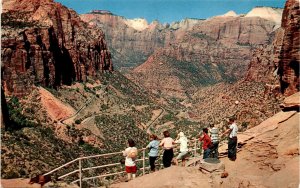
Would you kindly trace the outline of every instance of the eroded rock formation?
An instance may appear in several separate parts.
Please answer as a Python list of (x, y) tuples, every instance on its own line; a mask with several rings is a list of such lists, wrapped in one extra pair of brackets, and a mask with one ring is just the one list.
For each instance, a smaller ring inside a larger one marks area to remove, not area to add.
[(282, 22), (282, 26), (284, 30), (284, 33), (282, 47), (280, 53), (279, 61), (278, 66), (279, 67), (278, 72), (280, 79), (281, 91), (284, 95), (288, 96), (299, 91), (299, 75), (300, 53), (300, 33), (299, 29), (300, 23), (300, 16), (299, 1), (295, 0), (288, 0), (285, 5), (285, 8), (283, 13)]
[(11, 95), (22, 96), (30, 92), (34, 85), (39, 85), (47, 87), (57, 87), (63, 84), (69, 85), (74, 81), (86, 81), (89, 76), (94, 77), (106, 70), (112, 71), (113, 67), (111, 59), (111, 54), (107, 47), (104, 34), (100, 29), (91, 28), (78, 17), (75, 11), (70, 10), (62, 5), (51, 0), (41, 1), (43, 0), (3, 0), (3, 12), (1, 21), (2, 25), (2, 47), (1, 51), (2, 65), (2, 81), (6, 94)]
[[(148, 59), (145, 63), (134, 69), (128, 76), (135, 80), (140, 84), (152, 91), (157, 91), (176, 97), (182, 97), (186, 95), (185, 91), (189, 92), (196, 87), (209, 85), (224, 81), (233, 82), (243, 78), (247, 73), (247, 68), (250, 63), (254, 49), (262, 45), (267, 46), (273, 39), (273, 28), (276, 24), (269, 21), (258, 18), (224, 17), (217, 17), (210, 20), (206, 20), (204, 24), (196, 25), (191, 31), (187, 31), (181, 38), (176, 40), (177, 42), (161, 49), (156, 50)], [(251, 32), (249, 22), (261, 23), (261, 26), (252, 26)], [(263, 26), (268, 29), (262, 32), (259, 28)], [(164, 83), (175, 83), (170, 85)], [(239, 21), (241, 25), (238, 25)], [(264, 54), (267, 56), (270, 54)]]
[[(140, 27), (136, 27), (132, 24), (133, 20), (129, 20), (123, 17), (114, 15), (110, 13), (104, 12), (94, 11), (87, 14), (80, 15), (83, 21), (85, 21), (91, 25), (96, 26), (100, 28), (106, 33), (107, 33), (106, 37), (109, 45), (113, 48), (115, 66), (120, 67), (131, 67), (137, 64), (141, 64), (145, 61), (147, 57), (151, 55), (155, 49), (159, 47), (163, 47), (165, 42), (165, 38), (163, 32), (164, 26), (155, 21), (148, 26), (142, 23)], [(147, 27), (147, 28), (143, 30), (140, 28), (144, 28)], [(139, 30), (136, 29), (139, 28)]]
[[(279, 25), (271, 19), (262, 18), (258, 15), (246, 17), (238, 15), (227, 14), (209, 19), (205, 20), (195, 19), (185, 19), (179, 22), (175, 22), (170, 24), (161, 24), (157, 21), (154, 21), (148, 25), (144, 23), (145, 21), (137, 19), (135, 20), (129, 20), (123, 17), (115, 15), (109, 12), (96, 11), (86, 14), (80, 15), (80, 17), (91, 25), (95, 25), (101, 28), (107, 35), (107, 40), (109, 44), (113, 49), (115, 63), (119, 68), (130, 67), (135, 67), (143, 63), (158, 48), (167, 48), (178, 44), (179, 43), (186, 43), (191, 42), (187, 39), (181, 40), (187, 35), (193, 36), (196, 38), (205, 38), (209, 37), (213, 40), (221, 42), (227, 45), (238, 44), (239, 48), (249, 47), (251, 45), (270, 43), (269, 36)], [(275, 11), (266, 16), (278, 18), (279, 16), (279, 23), (281, 15), (282, 8)], [(191, 47), (186, 45), (181, 47), (193, 52), (195, 50)], [(202, 58), (195, 55), (189, 58)], [(206, 53), (205, 44), (204, 42), (204, 53)], [(262, 8), (260, 9), (264, 10), (267, 8)], [(199, 46), (194, 47), (199, 49)]]

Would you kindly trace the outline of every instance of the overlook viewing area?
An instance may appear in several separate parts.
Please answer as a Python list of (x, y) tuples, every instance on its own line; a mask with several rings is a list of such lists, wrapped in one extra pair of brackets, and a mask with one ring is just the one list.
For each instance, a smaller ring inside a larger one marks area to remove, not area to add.
[[(73, 184), (77, 184), (80, 188), (85, 186), (83, 185), (93, 185), (98, 186), (102, 184), (106, 179), (112, 183), (122, 182), (124, 178), (125, 169), (125, 165), (120, 163), (120, 159), (124, 158), (122, 150), (121, 152), (117, 152), (81, 157), (77, 158), (52, 170), (52, 171), (42, 174), (45, 176), (50, 175), (54, 181), (62, 181), (67, 182)], [(135, 159), (138, 170), (137, 173), (137, 177), (150, 173), (149, 160), (147, 153), (148, 149), (147, 148), (138, 149), (138, 156), (136, 160)], [(193, 163), (193, 159), (200, 158), (202, 151), (202, 146), (201, 142), (197, 139), (193, 140), (189, 140), (189, 154), (188, 161), (185, 166), (191, 166), (197, 163)], [(156, 162), (156, 170), (163, 170), (162, 157), (163, 150), (160, 150), (159, 156)], [(174, 149), (174, 158), (178, 154), (179, 148), (178, 144)], [(96, 165), (102, 162), (107, 160), (107, 163), (100, 165)]]

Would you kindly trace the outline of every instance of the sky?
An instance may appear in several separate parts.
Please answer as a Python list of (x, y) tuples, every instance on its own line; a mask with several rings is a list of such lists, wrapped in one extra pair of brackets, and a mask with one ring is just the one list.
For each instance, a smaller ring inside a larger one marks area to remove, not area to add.
[(192, 18), (205, 19), (213, 16), (225, 14), (227, 12), (231, 10), (235, 11), (238, 14), (243, 14), (249, 12), (253, 8), (257, 6), (265, 6), (283, 8), (286, 0), (54, 0), (61, 3), (69, 8), (71, 8), (80, 14), (87, 13), (93, 10), (108, 10), (115, 14), (129, 19), (138, 18), (145, 18), (150, 24), (153, 20), (157, 20), (162, 23), (171, 23), (175, 21), (179, 21), (186, 18)]

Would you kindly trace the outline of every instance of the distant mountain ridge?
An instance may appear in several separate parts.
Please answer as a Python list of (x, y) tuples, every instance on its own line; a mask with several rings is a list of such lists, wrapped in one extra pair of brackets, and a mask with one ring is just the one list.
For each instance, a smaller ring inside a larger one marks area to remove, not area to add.
[[(148, 58), (146, 62), (133, 69), (134, 70), (126, 75), (130, 78), (135, 80), (140, 84), (145, 86), (149, 91), (156, 92), (158, 91), (171, 97), (181, 97), (185, 95), (185, 92), (189, 92), (197, 87), (208, 86), (220, 82), (234, 82), (244, 77), (247, 73), (247, 69), (253, 54), (254, 49), (260, 45), (267, 45), (272, 42), (274, 33), (273, 30), (277, 23), (257, 17), (217, 17), (202, 21), (198, 24), (194, 25), (191, 30), (175, 30), (173, 39), (169, 46), (158, 49)], [(176, 93), (171, 91), (173, 91), (167, 83), (172, 83), (172, 80), (180, 80), (173, 83), (172, 87), (177, 89)]]
[[(277, 22), (259, 17), (250, 17), (240, 16), (233, 12), (230, 12), (222, 16), (213, 17), (205, 20), (201, 19), (193, 19), (189, 18), (168, 24), (162, 24), (156, 20), (149, 24), (148, 24), (146, 20), (141, 18), (133, 19), (127, 19), (121, 16), (110, 14), (93, 14), (89, 13), (80, 15), (81, 19), (93, 26), (97, 26), (105, 31), (107, 40), (112, 51), (115, 64), (120, 70), (133, 68), (145, 62), (150, 55), (158, 48), (164, 48), (176, 43), (180, 42), (186, 33), (195, 31), (195, 34), (201, 32), (217, 40), (225, 41), (230, 40), (231, 43), (239, 43), (243, 45), (259, 44), (263, 44), (268, 41), (268, 35), (278, 27)], [(278, 18), (280, 23), (281, 19), (282, 18)], [(262, 32), (257, 34), (256, 31)], [(274, 15), (273, 17), (277, 19)]]
[[(218, 15), (211, 17), (206, 18), (209, 19), (216, 17), (236, 17), (240, 16), (245, 17), (260, 17), (277, 23), (281, 23), (281, 16), (283, 12), (283, 8), (268, 7), (262, 6), (256, 6), (247, 13), (241, 14), (237, 14), (235, 11), (231, 10), (226, 13), (222, 15)], [(170, 25), (171, 29), (173, 25), (177, 25), (178, 29), (178, 23), (181, 23), (181, 25), (183, 25), (183, 27), (186, 27), (186, 25), (182, 23), (184, 23), (188, 21), (196, 22), (196, 20), (205, 20), (207, 19), (197, 18), (187, 18), (169, 23), (160, 23), (160, 22), (156, 20), (148, 24), (147, 20), (143, 18), (139, 18), (139, 17), (131, 19), (125, 18), (124, 16), (120, 16), (121, 17), (125, 19), (125, 23), (127, 21), (131, 22), (132, 21), (140, 22), (144, 22), (145, 29), (151, 24), (154, 22), (158, 22), (162, 25)], [(112, 11), (106, 10), (92, 10), (86, 14), (105, 14), (118, 16), (120, 15), (116, 15), (111, 12)], [(133, 27), (134, 29), (134, 26), (130, 26)], [(81, 14), (84, 15), (86, 15), (85, 14)]]

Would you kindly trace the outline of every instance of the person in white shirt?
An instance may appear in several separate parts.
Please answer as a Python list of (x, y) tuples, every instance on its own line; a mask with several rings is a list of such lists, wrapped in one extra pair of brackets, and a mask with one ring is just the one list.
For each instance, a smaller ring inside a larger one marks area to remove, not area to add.
[(126, 151), (123, 151), (123, 156), (126, 157), (125, 160), (125, 170), (127, 174), (127, 180), (125, 181), (129, 181), (132, 177), (133, 180), (136, 176), (137, 169), (135, 161), (136, 159), (136, 157), (132, 157), (131, 154), (133, 152), (135, 152), (137, 155), (137, 148), (135, 147), (135, 143), (132, 139), (128, 139), (128, 145), (129, 147), (124, 150)]
[(171, 165), (172, 160), (174, 156), (173, 149), (174, 140), (170, 137), (170, 135), (169, 131), (164, 131), (163, 134), (165, 138), (161, 139), (163, 140), (161, 141), (159, 146), (162, 146), (164, 150), (163, 157), (163, 164), (165, 168), (170, 167)]
[(179, 142), (180, 146), (180, 151), (179, 155), (175, 158), (174, 157), (174, 162), (177, 166), (178, 164), (178, 160), (182, 160), (182, 166), (185, 166), (186, 157), (188, 156), (188, 140), (184, 134), (185, 133), (181, 132), (178, 135), (178, 136), (175, 142), (177, 145)]
[(226, 130), (222, 135), (222, 137), (227, 134), (230, 133), (229, 135), (228, 142), (228, 158), (233, 161), (237, 160), (236, 159), (237, 145), (237, 136), (238, 128), (235, 122), (235, 119), (233, 118), (229, 118), (229, 129)]

